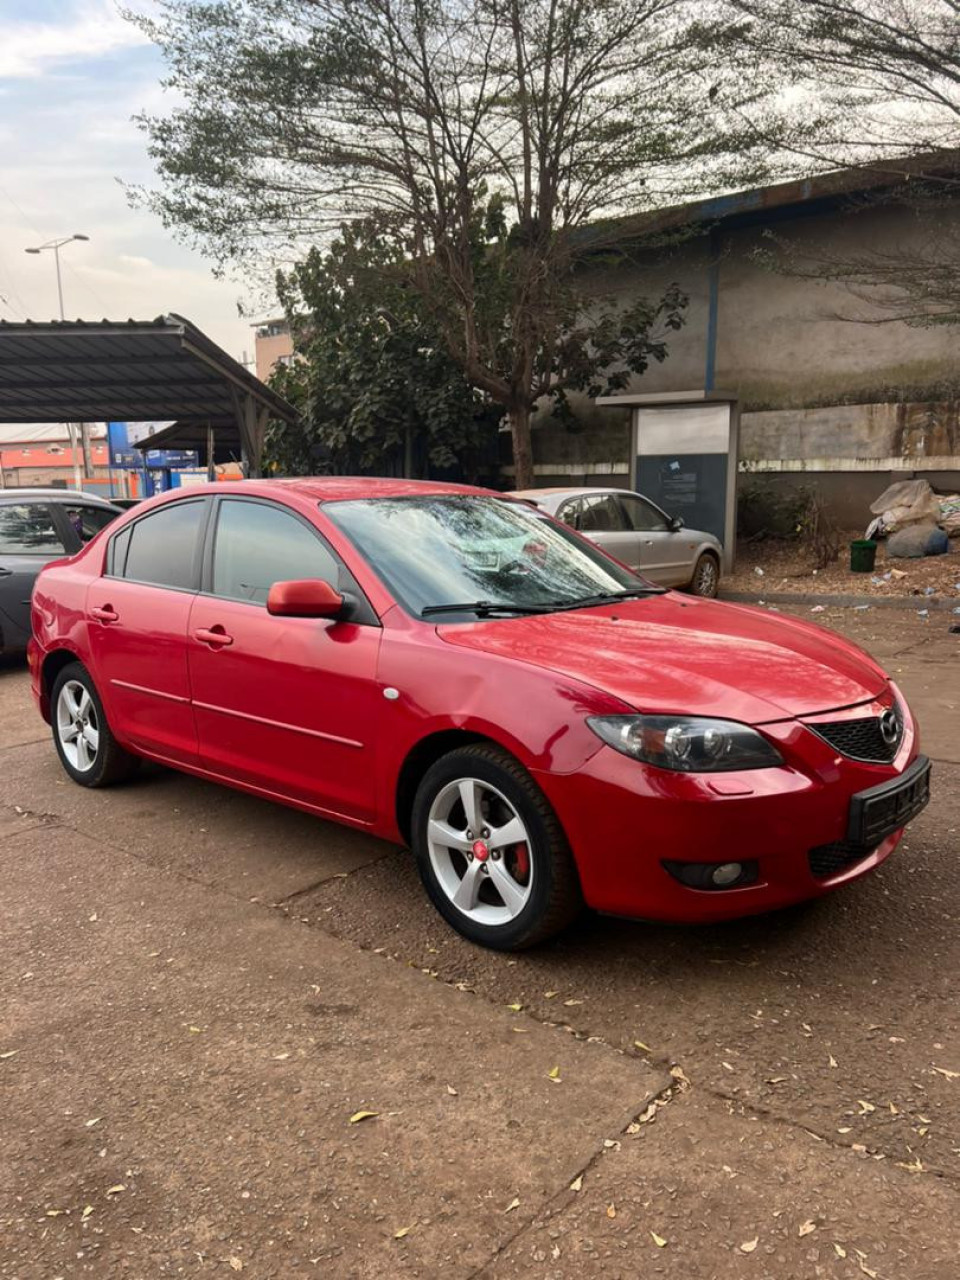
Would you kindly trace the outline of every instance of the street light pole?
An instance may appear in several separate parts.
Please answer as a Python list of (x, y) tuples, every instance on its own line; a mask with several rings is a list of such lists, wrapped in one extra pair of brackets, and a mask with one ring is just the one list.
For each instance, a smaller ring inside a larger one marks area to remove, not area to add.
[[(89, 241), (88, 235), (77, 233), (72, 235), (52, 240), (38, 246), (26, 248), (25, 253), (37, 255), (47, 250), (53, 250), (55, 261), (60, 319), (63, 323), (65, 316), (59, 253), (61, 247), (73, 241)], [(75, 487), (79, 492), (82, 488), (81, 462), (78, 452), (76, 424), (69, 422), (67, 426), (73, 465)], [(84, 423), (80, 423), (80, 454), (82, 454), (83, 473), (89, 477), (91, 469), (88, 442)]]

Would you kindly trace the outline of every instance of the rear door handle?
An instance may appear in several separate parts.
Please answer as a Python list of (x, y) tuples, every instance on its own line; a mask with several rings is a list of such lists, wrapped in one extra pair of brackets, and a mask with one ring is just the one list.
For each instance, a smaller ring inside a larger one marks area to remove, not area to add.
[(233, 637), (227, 634), (222, 626), (218, 624), (211, 628), (200, 628), (194, 632), (194, 636), (197, 640), (214, 648), (226, 647), (233, 644)]
[(110, 604), (102, 607), (95, 607), (91, 608), (91, 616), (105, 624), (107, 624), (119, 621), (119, 615)]

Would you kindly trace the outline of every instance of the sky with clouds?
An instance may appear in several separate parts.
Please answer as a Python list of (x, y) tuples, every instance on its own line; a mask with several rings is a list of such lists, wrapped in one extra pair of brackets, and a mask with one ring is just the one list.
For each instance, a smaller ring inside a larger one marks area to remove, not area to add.
[(248, 319), (238, 317), (237, 302), (256, 303), (236, 282), (217, 280), (203, 257), (177, 242), (152, 213), (130, 207), (120, 182), (150, 184), (153, 178), (144, 137), (130, 118), (141, 110), (163, 110), (162, 60), (138, 29), (121, 18), (111, 0), (0, 0), (0, 318), (48, 320), (59, 316), (53, 255), (25, 255), (25, 248), (72, 232), (89, 235), (89, 243), (74, 242), (61, 252), (66, 318), (150, 318), (171, 311), (185, 315), (236, 358), (252, 353), (253, 339)]

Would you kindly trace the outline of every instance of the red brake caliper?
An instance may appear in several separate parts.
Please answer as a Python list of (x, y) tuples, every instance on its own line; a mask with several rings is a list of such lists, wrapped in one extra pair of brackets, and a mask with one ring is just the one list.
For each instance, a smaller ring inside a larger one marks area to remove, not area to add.
[(525, 882), (528, 877), (530, 868), (530, 862), (528, 849), (526, 843), (519, 843), (513, 847), (513, 854), (515, 869), (514, 878), (521, 883)]

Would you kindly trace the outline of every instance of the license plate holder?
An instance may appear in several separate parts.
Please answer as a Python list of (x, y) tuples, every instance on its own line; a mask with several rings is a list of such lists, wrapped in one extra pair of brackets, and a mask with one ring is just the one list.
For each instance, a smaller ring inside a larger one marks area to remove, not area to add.
[(874, 848), (887, 837), (907, 824), (925, 808), (930, 798), (931, 761), (921, 754), (901, 776), (855, 794), (850, 800), (847, 840), (866, 848)]

